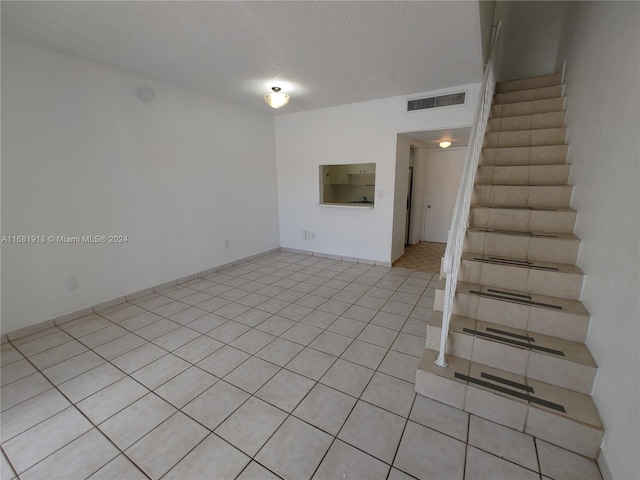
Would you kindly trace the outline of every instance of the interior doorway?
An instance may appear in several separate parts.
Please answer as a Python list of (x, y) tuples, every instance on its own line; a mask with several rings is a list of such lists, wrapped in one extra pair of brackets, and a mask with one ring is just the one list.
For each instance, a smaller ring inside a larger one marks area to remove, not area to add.
[[(455, 128), (399, 133), (397, 137), (395, 173), (393, 201), (393, 224), (391, 244), (391, 262), (395, 262), (403, 256), (408, 246), (416, 245), (425, 240), (425, 223), (427, 204), (428, 169), (427, 164), (429, 153), (434, 150), (441, 150), (438, 146), (441, 141), (446, 140), (451, 141), (452, 145), (449, 151), (453, 151), (458, 147), (467, 147), (469, 138), (470, 127)], [(458, 180), (452, 188), (457, 189)], [(446, 242), (446, 234), (444, 239), (437, 242)]]
[(405, 247), (410, 245), (411, 219), (412, 207), (413, 183), (414, 174), (415, 152), (415, 148), (411, 145), (410, 152), (409, 165), (407, 183), (406, 215), (405, 238)]
[(446, 243), (459, 185), (466, 156), (467, 148), (453, 148), (444, 150), (429, 150), (427, 157), (427, 165), (428, 173), (423, 240), (429, 242)]

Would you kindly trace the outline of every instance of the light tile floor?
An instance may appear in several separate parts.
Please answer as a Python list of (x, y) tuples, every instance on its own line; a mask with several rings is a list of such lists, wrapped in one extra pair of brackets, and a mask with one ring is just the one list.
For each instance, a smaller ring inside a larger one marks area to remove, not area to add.
[(414, 394), (413, 382), (434, 297), (434, 273), (366, 265), (281, 252), (105, 310), (2, 345), (2, 450), (1, 479), (33, 479), (291, 479), (455, 479), (602, 478), (594, 462), (512, 430)]
[(405, 247), (404, 255), (394, 263), (394, 267), (400, 267), (415, 270), (435, 272), (440, 272), (441, 260), (444, 255), (446, 247), (446, 243), (420, 242), (419, 243)]

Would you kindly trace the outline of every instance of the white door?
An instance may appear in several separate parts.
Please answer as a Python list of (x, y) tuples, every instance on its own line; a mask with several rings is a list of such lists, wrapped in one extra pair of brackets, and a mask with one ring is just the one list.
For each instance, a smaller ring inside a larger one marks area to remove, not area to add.
[(463, 167), (466, 156), (467, 149), (462, 148), (453, 150), (432, 150), (428, 152), (427, 163), (427, 197), (425, 213), (424, 240), (430, 242), (446, 243)]

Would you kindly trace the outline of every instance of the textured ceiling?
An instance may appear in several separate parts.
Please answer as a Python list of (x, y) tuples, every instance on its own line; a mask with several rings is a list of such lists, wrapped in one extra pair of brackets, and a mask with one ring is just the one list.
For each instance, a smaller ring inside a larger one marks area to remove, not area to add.
[[(482, 67), (478, 1), (366, 2), (325, 2), (313, 1), (291, 2), (196, 2), (114, 1), (42, 2), (2, 1), (2, 35), (45, 46), (193, 90), (264, 112), (284, 113), (420, 92), (481, 81)], [(290, 104), (279, 111), (270, 110), (260, 98), (274, 83), (275, 79), (292, 97)]]

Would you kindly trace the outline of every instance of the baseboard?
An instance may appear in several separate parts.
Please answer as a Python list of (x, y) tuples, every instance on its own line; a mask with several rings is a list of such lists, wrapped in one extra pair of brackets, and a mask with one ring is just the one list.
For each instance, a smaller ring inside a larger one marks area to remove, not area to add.
[(176, 285), (198, 278), (204, 277), (213, 273), (265, 256), (282, 251), (280, 247), (270, 250), (198, 272), (187, 276), (151, 287), (123, 296), (112, 299), (90, 307), (88, 307), (41, 322), (9, 332), (1, 335), (1, 343), (16, 340), (77, 319), (91, 314), (96, 313), (126, 302), (167, 288)]
[(392, 264), (392, 265), (396, 263), (405, 256), (405, 255), (404, 251), (402, 254), (397, 257), (391, 262)]
[(351, 262), (378, 266), (391, 267), (391, 263), (353, 257), (347, 257), (316, 252), (279, 247), (211, 268), (167, 282), (103, 302), (99, 304), (32, 325), (3, 334), (0, 339), (2, 343), (19, 339), (39, 332), (77, 319), (92, 313), (98, 313), (109, 308), (176, 285), (187, 282), (196, 278), (201, 278), (226, 269), (281, 251)]
[(281, 250), (287, 252), (294, 253), (338, 260), (344, 261), (348, 261), (356, 263), (360, 263), (378, 266), (390, 267), (392, 266), (391, 262), (386, 262), (374, 260), (355, 257), (342, 256), (311, 251), (307, 250), (295, 249), (285, 247), (281, 247)]

